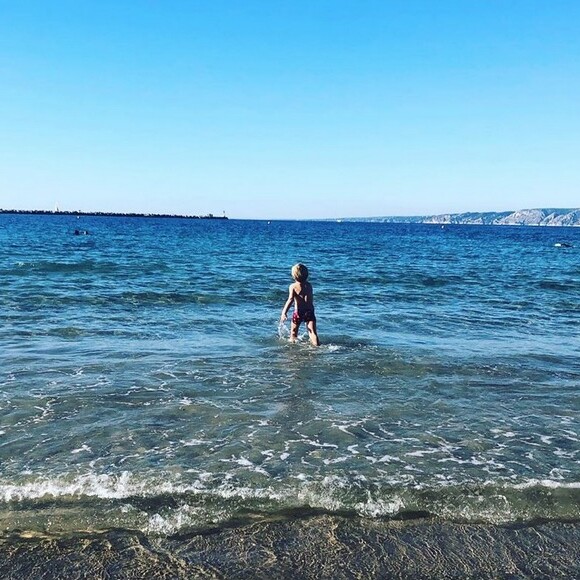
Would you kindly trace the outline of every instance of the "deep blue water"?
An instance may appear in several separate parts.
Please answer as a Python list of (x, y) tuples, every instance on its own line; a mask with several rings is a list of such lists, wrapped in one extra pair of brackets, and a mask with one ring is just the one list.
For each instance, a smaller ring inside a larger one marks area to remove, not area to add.
[[(402, 517), (424, 513), (455, 521), (504, 522), (580, 518), (580, 229), (363, 223), (243, 221), (0, 215), (0, 522), (3, 530), (80, 531), (121, 527), (163, 534), (203, 529), (243, 517), (260, 518), (309, 508), (372, 517)], [(287, 295), (291, 266), (299, 260), (309, 265), (322, 347), (287, 343), (287, 328), (278, 329), (279, 314)], [(74, 229), (89, 230), (89, 235), (73, 236)], [(564, 240), (575, 247), (555, 247)]]

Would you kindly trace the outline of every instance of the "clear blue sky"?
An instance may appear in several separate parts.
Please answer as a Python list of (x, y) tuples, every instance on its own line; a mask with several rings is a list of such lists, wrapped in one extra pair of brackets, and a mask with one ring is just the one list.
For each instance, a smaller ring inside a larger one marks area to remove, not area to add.
[(305, 218), (392, 215), (580, 206), (580, 3), (576, 0), (203, 0), (0, 0), (0, 208), (84, 210), (227, 214), (235, 218)]

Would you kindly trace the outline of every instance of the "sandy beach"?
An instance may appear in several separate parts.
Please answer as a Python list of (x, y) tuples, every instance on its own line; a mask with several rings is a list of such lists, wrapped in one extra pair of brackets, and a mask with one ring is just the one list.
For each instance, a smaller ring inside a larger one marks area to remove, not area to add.
[(377, 521), (326, 515), (242, 525), (184, 537), (154, 538), (123, 531), (111, 531), (102, 534), (59, 538), (14, 536), (0, 540), (0, 577), (5, 578), (176, 578), (292, 578), (296, 579), (397, 578), (476, 578), (535, 579), (574, 578), (580, 576), (580, 524), (551, 522), (505, 526), (441, 523), (431, 520), (397, 521)]

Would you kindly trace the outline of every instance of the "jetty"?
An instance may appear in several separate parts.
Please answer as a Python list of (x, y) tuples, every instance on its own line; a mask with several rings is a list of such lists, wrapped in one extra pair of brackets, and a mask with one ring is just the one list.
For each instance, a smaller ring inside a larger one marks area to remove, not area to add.
[(128, 213), (116, 212), (104, 212), (96, 211), (92, 212), (82, 211), (50, 210), (27, 210), (5, 209), (0, 209), (0, 214), (35, 215), (51, 215), (74, 216), (109, 217), (138, 218), (161, 218), (184, 219), (208, 219), (227, 220), (228, 218), (225, 214), (221, 216), (217, 216), (211, 213), (204, 215), (161, 214), (153, 213), (138, 213), (132, 212)]

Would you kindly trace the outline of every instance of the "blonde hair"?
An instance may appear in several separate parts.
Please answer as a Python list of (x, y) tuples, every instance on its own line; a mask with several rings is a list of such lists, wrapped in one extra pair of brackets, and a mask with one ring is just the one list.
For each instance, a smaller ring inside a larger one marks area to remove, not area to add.
[(308, 278), (308, 273), (309, 275), (308, 269), (305, 265), (301, 263), (296, 263), (292, 268), (291, 272), (294, 279), (299, 282), (305, 282)]

